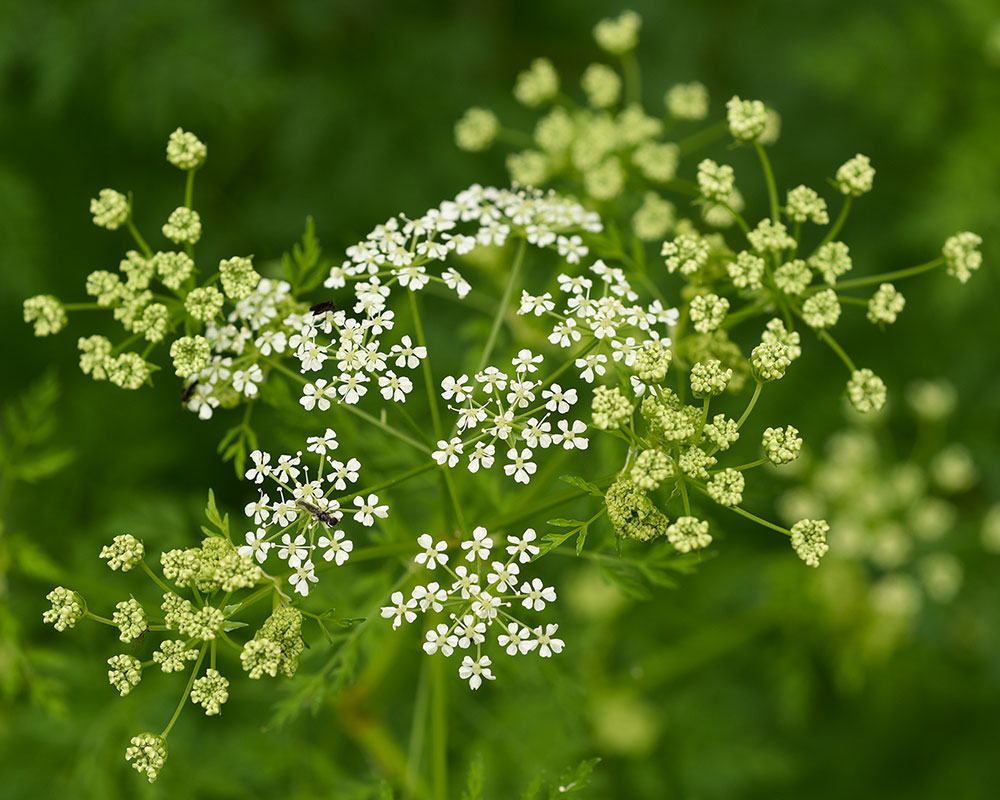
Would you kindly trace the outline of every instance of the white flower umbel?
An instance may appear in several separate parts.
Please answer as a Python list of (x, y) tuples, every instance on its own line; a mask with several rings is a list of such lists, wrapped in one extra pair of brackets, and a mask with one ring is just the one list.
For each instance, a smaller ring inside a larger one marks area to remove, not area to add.
[[(512, 657), (534, 652), (546, 658), (563, 651), (564, 642), (557, 637), (558, 625), (551, 623), (532, 625), (520, 618), (521, 613), (542, 611), (557, 599), (556, 590), (537, 577), (530, 580), (522, 575), (522, 569), (539, 551), (534, 530), (528, 529), (520, 536), (506, 535), (506, 559), (498, 549), (503, 537), (490, 533), (480, 525), (473, 532), (472, 537), (460, 543), (461, 563), (453, 569), (448, 558), (449, 543), (435, 540), (430, 534), (422, 534), (417, 541), (420, 550), (414, 558), (415, 564), (440, 574), (442, 569), (452, 580), (416, 585), (408, 598), (403, 592), (392, 593), (390, 604), (381, 609), (381, 617), (391, 621), (394, 629), (416, 621), (421, 614), (431, 613), (438, 616), (429, 623), (422, 646), (428, 656), (440, 653), (447, 657), (464, 650), (458, 674), (476, 691), (486, 680), (494, 680), (491, 657), (483, 652), (488, 640), (494, 637), (500, 651)], [(446, 613), (446, 622), (437, 621)]]

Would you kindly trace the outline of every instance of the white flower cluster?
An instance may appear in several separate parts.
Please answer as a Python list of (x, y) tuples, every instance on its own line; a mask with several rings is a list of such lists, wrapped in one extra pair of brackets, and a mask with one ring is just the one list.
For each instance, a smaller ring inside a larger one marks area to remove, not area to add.
[(514, 614), (525, 611), (541, 611), (556, 600), (556, 591), (537, 577), (529, 580), (521, 575), (521, 567), (538, 554), (535, 531), (529, 528), (520, 536), (506, 536), (506, 557), (494, 558), (495, 542), (484, 527), (476, 527), (471, 538), (463, 542), (454, 560), (468, 562), (452, 566), (448, 543), (434, 540), (430, 534), (422, 534), (416, 541), (421, 549), (413, 561), (425, 569), (444, 573), (443, 584), (435, 581), (415, 586), (408, 598), (399, 590), (390, 597), (391, 605), (381, 608), (382, 618), (391, 619), (394, 629), (416, 620), (419, 613), (447, 614), (448, 621), (435, 624), (426, 632), (423, 650), (430, 655), (440, 652), (446, 657), (465, 650), (458, 674), (474, 691), (486, 680), (493, 680), (492, 659), (482, 651), (490, 630), (495, 634), (497, 643), (507, 655), (514, 656), (535, 652), (544, 659), (563, 652), (564, 642), (557, 637), (558, 625), (551, 623), (532, 627)]
[(257, 500), (246, 505), (245, 513), (258, 528), (247, 533), (239, 554), (264, 564), (272, 551), (293, 570), (289, 582), (300, 595), (308, 595), (311, 583), (317, 582), (313, 557), (314, 551), (323, 550), (322, 558), (339, 566), (347, 562), (354, 545), (340, 525), (346, 516), (352, 514), (353, 522), (364, 527), (373, 527), (376, 518), (383, 519), (388, 516), (388, 506), (380, 503), (377, 495), (361, 493), (353, 497), (353, 509), (342, 509), (339, 501), (328, 496), (335, 492), (342, 492), (359, 480), (361, 464), (356, 458), (338, 460), (329, 455), (339, 447), (336, 433), (328, 427), (323, 435), (307, 438), (307, 450), (318, 457), (318, 467), (311, 478), (308, 466), (302, 465), (303, 451), (280, 455), (273, 463), (271, 453), (255, 450), (250, 454), (252, 465), (244, 477), (261, 485), (266, 479), (277, 486), (277, 497), (275, 501), (262, 487)]
[(445, 267), (438, 276), (430, 271), (436, 261), (443, 265), (453, 254), (464, 255), (481, 246), (503, 246), (512, 235), (522, 235), (532, 246), (555, 249), (572, 264), (587, 252), (575, 230), (601, 231), (600, 217), (572, 201), (551, 193), (503, 190), (475, 185), (418, 218), (395, 217), (374, 229), (363, 241), (347, 249), (348, 260), (332, 268), (324, 286), (338, 290), (353, 282), (355, 302), (350, 316), (346, 310), (330, 309), (304, 316), (303, 323), (290, 343), (305, 375), (320, 371), (328, 360), (336, 364), (335, 374), (306, 384), (300, 403), (307, 409), (327, 410), (333, 402), (356, 404), (368, 391), (368, 385), (375, 379), (385, 402), (404, 403), (414, 384), (410, 378), (393, 370), (415, 369), (427, 355), (426, 348), (415, 345), (408, 334), (387, 349), (382, 335), (395, 328), (395, 313), (387, 305), (394, 285), (416, 293), (433, 281), (440, 282), (464, 299), (472, 287), (453, 267)]
[[(455, 425), (456, 435), (438, 442), (433, 457), (437, 463), (454, 469), (463, 457), (470, 472), (491, 468), (496, 462), (498, 445), (506, 456), (504, 472), (516, 482), (527, 484), (537, 469), (533, 451), (556, 445), (568, 450), (588, 448), (587, 423), (566, 416), (579, 400), (578, 391), (555, 382), (556, 372), (543, 379), (539, 374), (545, 357), (523, 348), (511, 361), (513, 371), (490, 365), (473, 375), (446, 376), (441, 384), (441, 396), (458, 416)], [(594, 276), (560, 274), (557, 279), (562, 298), (558, 312), (556, 299), (549, 291), (537, 297), (523, 290), (518, 314), (555, 319), (548, 341), (564, 349), (580, 345), (579, 356), (571, 359), (582, 380), (592, 384), (607, 373), (609, 365), (620, 362), (632, 368), (638, 353), (652, 340), (669, 349), (670, 339), (656, 328), (676, 325), (678, 310), (664, 308), (658, 300), (647, 306), (636, 305), (637, 296), (620, 269), (611, 269), (598, 259), (589, 269)], [(644, 390), (638, 377), (630, 376), (638, 394)]]

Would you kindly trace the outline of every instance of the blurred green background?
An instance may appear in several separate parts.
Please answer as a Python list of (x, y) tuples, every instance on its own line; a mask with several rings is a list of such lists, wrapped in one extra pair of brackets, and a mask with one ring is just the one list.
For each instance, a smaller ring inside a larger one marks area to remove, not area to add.
[[(180, 124), (208, 143), (209, 161), (196, 187), (209, 260), (247, 251), (269, 260), (290, 247), (309, 213), (328, 252), (337, 253), (394, 212), (420, 212), (473, 182), (505, 183), (501, 156), (460, 154), (451, 142), (453, 121), (471, 104), (493, 108), (510, 127), (528, 128), (533, 118), (510, 97), (514, 75), (537, 55), (551, 57), (569, 86), (597, 53), (589, 33), (595, 21), (624, 7), (590, 0), (435, 2), (29, 2), (5, 1), (0, 10), (0, 331), (6, 346), (0, 400), (9, 403), (48, 371), (59, 377), (50, 448), (73, 451), (73, 462), (50, 479), (19, 485), (2, 513), (7, 563), (0, 563), (4, 627), (0, 635), (0, 797), (154, 797), (365, 797), (374, 772), (338, 721), (335, 701), (277, 731), (260, 732), (274, 696), (255, 684), (218, 720), (183, 719), (171, 737), (171, 760), (156, 787), (147, 787), (122, 761), (124, 742), (174, 703), (174, 693), (150, 680), (124, 701), (100, 685), (110, 644), (106, 632), (81, 629), (59, 636), (39, 623), (53, 582), (96, 587), (104, 575), (94, 545), (125, 529), (168, 545), (190, 542), (209, 485), (229, 508), (242, 507), (247, 495), (214, 452), (227, 420), (205, 423), (180, 412), (173, 389), (129, 394), (87, 380), (76, 367), (75, 337), (92, 329), (77, 319), (63, 335), (37, 341), (20, 319), (22, 298), (41, 292), (77, 298), (86, 273), (118, 262), (124, 240), (92, 226), (87, 202), (104, 185), (135, 192), (137, 221), (148, 229), (176, 205), (182, 179), (162, 158), (167, 134)], [(886, 335), (853, 324), (842, 342), (883, 377), (898, 399), (910, 378), (948, 376), (962, 399), (948, 435), (967, 446), (980, 472), (954, 534), (968, 574), (957, 601), (923, 616), (903, 644), (846, 684), (839, 676), (852, 642), (811, 614), (809, 573), (784, 550), (735, 524), (719, 555), (680, 585), (611, 615), (569, 603), (587, 637), (556, 671), (527, 670), (497, 703), (481, 697), (456, 711), (455, 772), (483, 751), (489, 797), (511, 797), (543, 768), (552, 772), (590, 755), (604, 755), (591, 796), (658, 798), (996, 797), (1000, 719), (999, 557), (978, 549), (978, 519), (998, 497), (1000, 398), (997, 304), (1000, 299), (1000, 64), (985, 43), (1000, 19), (995, 0), (772, 1), (631, 2), (644, 19), (639, 52), (647, 108), (658, 109), (664, 90), (677, 81), (702, 80), (712, 93), (713, 119), (731, 94), (760, 98), (782, 112), (783, 134), (773, 153), (779, 183), (819, 185), (850, 155), (866, 152), (878, 170), (875, 192), (858, 205), (847, 234), (860, 274), (925, 262), (958, 229), (983, 235), (985, 266), (965, 288), (941, 275), (909, 285), (905, 314)], [(817, 391), (840, 366), (825, 352), (784, 381), (765, 407), (818, 444), (844, 422), (830, 391)], [(412, 681), (403, 676), (377, 713), (407, 721)], [(913, 433), (897, 414), (887, 420), (901, 451)]]

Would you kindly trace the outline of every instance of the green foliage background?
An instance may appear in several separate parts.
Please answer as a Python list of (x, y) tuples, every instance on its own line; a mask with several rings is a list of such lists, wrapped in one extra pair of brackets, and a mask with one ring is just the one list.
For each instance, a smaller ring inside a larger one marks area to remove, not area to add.
[[(171, 760), (157, 785), (149, 787), (123, 764), (124, 742), (173, 707), (176, 689), (151, 678), (124, 701), (102, 685), (108, 633), (83, 627), (61, 635), (39, 623), (49, 587), (59, 581), (110, 599), (98, 544), (125, 530), (165, 548), (192, 544), (209, 485), (229, 509), (241, 508), (248, 495), (214, 453), (227, 420), (204, 423), (180, 411), (173, 389), (126, 394), (79, 374), (73, 342), (84, 326), (38, 341), (19, 318), (24, 296), (77, 292), (87, 272), (118, 262), (121, 240), (92, 226), (87, 201), (104, 185), (136, 191), (138, 220), (151, 226), (176, 204), (180, 179), (161, 159), (167, 134), (180, 124), (208, 142), (210, 160), (197, 189), (210, 259), (251, 251), (264, 260), (286, 251), (311, 213), (328, 252), (338, 252), (392, 213), (421, 211), (473, 182), (506, 182), (499, 154), (463, 155), (452, 144), (452, 122), (471, 104), (494, 108), (506, 122), (531, 122), (509, 94), (515, 73), (538, 55), (550, 56), (569, 84), (596, 55), (589, 32), (595, 21), (622, 8), (604, 0), (525, 2), (214, 2), (129, 3), (119, 0), (4, 2), (0, 8), (0, 332), (4, 347), (0, 399), (9, 403), (48, 374), (13, 425), (27, 448), (45, 454), (34, 481), (16, 484), (0, 522), (0, 797), (288, 797), (370, 797), (379, 776), (358, 732), (373, 718), (405, 731), (417, 676), (403, 670), (360, 706), (321, 685), (314, 712), (265, 732), (275, 697), (269, 686), (251, 686), (216, 720), (185, 716), (171, 737)], [(881, 664), (858, 663), (849, 638), (817, 620), (809, 584), (816, 579), (778, 542), (734, 522), (714, 557), (675, 587), (606, 615), (567, 603), (576, 636), (560, 663), (508, 673), (501, 703), (482, 693), (456, 709), (452, 756), (458, 778), (482, 752), (486, 797), (511, 798), (543, 771), (552, 775), (588, 756), (604, 756), (589, 796), (651, 798), (990, 798), (1000, 778), (1000, 658), (998, 557), (977, 549), (978, 518), (998, 498), (1000, 398), (997, 303), (1000, 298), (1000, 69), (984, 57), (984, 38), (1000, 14), (993, 0), (756, 0), (632, 2), (644, 18), (639, 54), (649, 108), (673, 82), (698, 79), (709, 85), (716, 119), (730, 94), (761, 98), (782, 112), (784, 134), (774, 151), (779, 180), (817, 185), (854, 152), (868, 153), (877, 168), (876, 191), (860, 204), (850, 223), (851, 247), (871, 273), (918, 264), (956, 229), (981, 233), (986, 265), (965, 288), (941, 276), (910, 285), (906, 313), (886, 335), (856, 326), (843, 342), (884, 378), (898, 400), (910, 378), (948, 376), (963, 398), (950, 435), (969, 447), (981, 473), (957, 531), (968, 577), (956, 602), (925, 615), (907, 643)], [(839, 365), (826, 352), (797, 368), (766, 403), (776, 417), (791, 413), (808, 442), (842, 426)], [(365, 651), (416, 644), (379, 637)], [(909, 430), (889, 416), (901, 450)]]

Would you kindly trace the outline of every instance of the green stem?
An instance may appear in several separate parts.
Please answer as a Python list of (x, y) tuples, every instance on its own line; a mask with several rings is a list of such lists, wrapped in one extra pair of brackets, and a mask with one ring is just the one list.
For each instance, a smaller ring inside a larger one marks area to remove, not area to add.
[(817, 333), (818, 337), (826, 343), (839, 357), (852, 373), (857, 370), (854, 363), (844, 350), (833, 338), (826, 330), (819, 330)]
[(836, 290), (862, 287), (879, 283), (906, 278), (937, 268), (946, 262), (942, 257), (932, 261), (913, 267), (868, 277), (839, 282), (835, 286)]
[(96, 303), (61, 303), (62, 308), (67, 311), (94, 310), (98, 310), (106, 307), (104, 307), (95, 302)]
[(140, 560), (140, 565), (150, 578), (156, 583), (158, 587), (166, 593), (173, 593), (173, 590), (161, 579), (157, 576), (147, 564), (144, 560)]
[(679, 154), (682, 156), (687, 155), (724, 137), (728, 131), (728, 124), (724, 121), (720, 121), (678, 142)]
[(755, 406), (758, 400), (764, 384), (758, 381), (756, 384), (754, 392), (749, 403), (741, 416), (737, 422), (737, 429), (741, 428)]
[(433, 469), (438, 466), (435, 462), (429, 461), (395, 477), (387, 480), (381, 483), (352, 493), (335, 499), (343, 506), (345, 502), (357, 497), (377, 492), (403, 482), (411, 478)]
[(194, 183), (195, 169), (187, 170), (185, 190), (185, 197), (184, 204), (189, 209), (193, 208), (193, 187)]
[(754, 147), (762, 166), (765, 176), (767, 187), (772, 220), (776, 223), (779, 222), (779, 205), (777, 187), (772, 167), (769, 159), (763, 146), (759, 141), (754, 141)]
[(639, 66), (634, 51), (630, 51), (621, 56), (621, 62), (624, 75), (625, 93), (626, 104), (629, 105), (641, 104), (641, 80)]
[(813, 252), (814, 253), (823, 246), (834, 240), (845, 224), (853, 203), (853, 199), (851, 195), (846, 195), (844, 202), (832, 228), (828, 232)]
[(448, 800), (448, 734), (447, 713), (448, 701), (444, 658), (431, 658), (431, 733), (433, 797), (437, 800)]
[(153, 251), (141, 235), (135, 225), (130, 214), (126, 221), (126, 225), (133, 238), (148, 259), (153, 256)]
[[(763, 526), (786, 535), (790, 536), (791, 532), (789, 530), (762, 518), (737, 506), (722, 506), (725, 508)], [(707, 496), (710, 497), (706, 489), (697, 483), (692, 482), (692, 484), (698, 491)]]
[(169, 734), (177, 720), (187, 701), (208, 647), (207, 643), (202, 645), (198, 658), (192, 671), (187, 684), (180, 701), (172, 717), (166, 727), (160, 735), (165, 739)]

